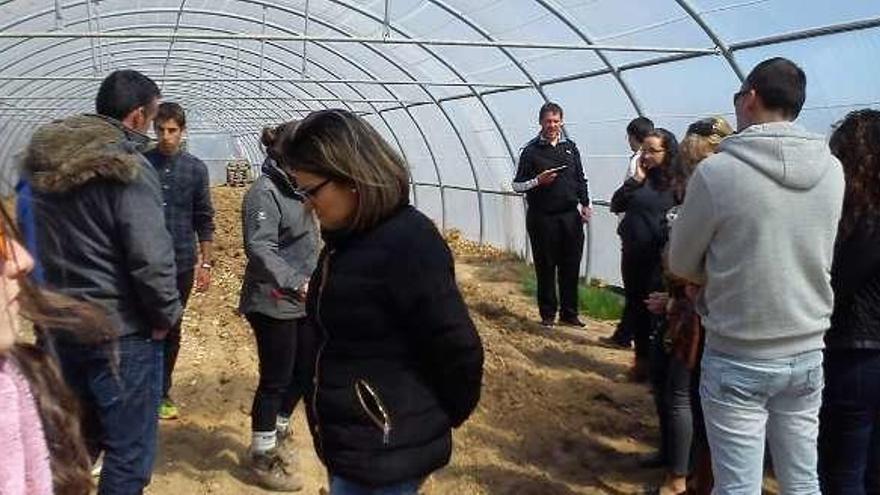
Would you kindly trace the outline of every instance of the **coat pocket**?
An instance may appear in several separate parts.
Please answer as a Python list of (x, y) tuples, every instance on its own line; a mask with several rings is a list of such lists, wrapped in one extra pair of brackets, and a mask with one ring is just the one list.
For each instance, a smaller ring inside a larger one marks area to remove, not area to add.
[(373, 424), (382, 431), (382, 443), (389, 446), (392, 427), (392, 419), (387, 407), (375, 387), (362, 378), (354, 380), (354, 392), (362, 409)]

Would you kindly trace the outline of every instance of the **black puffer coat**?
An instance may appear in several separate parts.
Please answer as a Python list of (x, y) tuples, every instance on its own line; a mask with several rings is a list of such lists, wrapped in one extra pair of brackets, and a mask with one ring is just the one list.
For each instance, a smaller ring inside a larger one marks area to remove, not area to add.
[(482, 344), (455, 282), (453, 260), (450, 251), (431, 220), (413, 208), (405, 205), (369, 232), (353, 234), (325, 233), (326, 245), (311, 280), (307, 308), (310, 324), (302, 345), (307, 352), (302, 361), (311, 363), (311, 389), (307, 395), (308, 416), (317, 451), (331, 473), (370, 486), (381, 486), (425, 476), (448, 463), (451, 453), (451, 428), (462, 424), (475, 408), (480, 396), (483, 358)]

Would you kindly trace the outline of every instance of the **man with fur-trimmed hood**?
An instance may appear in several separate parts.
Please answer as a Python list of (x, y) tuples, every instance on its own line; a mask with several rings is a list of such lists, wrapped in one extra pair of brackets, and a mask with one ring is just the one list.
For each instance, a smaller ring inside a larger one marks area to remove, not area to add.
[(154, 81), (135, 71), (124, 70), (111, 73), (102, 83), (96, 99), (97, 115), (80, 115), (46, 124), (35, 132), (25, 154), (22, 173), (33, 189), (33, 206), (39, 258), (48, 288), (105, 307), (119, 334), (116, 340), (91, 345), (60, 338), (54, 344), (65, 379), (80, 399), (83, 407), (83, 430), (93, 459), (103, 450), (104, 462), (98, 489), (99, 494), (140, 494), (149, 482), (156, 451), (158, 405), (162, 379), (162, 338), (183, 314), (178, 295), (172, 241), (165, 226), (160, 187), (155, 171), (140, 153), (148, 138), (144, 135), (156, 114), (160, 92)]

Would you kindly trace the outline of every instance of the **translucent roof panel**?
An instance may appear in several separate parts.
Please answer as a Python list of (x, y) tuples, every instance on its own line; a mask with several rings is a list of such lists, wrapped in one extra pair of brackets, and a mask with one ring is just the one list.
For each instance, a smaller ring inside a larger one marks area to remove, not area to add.
[(544, 101), (558, 101), (565, 109), (566, 133), (581, 148), (597, 210), (584, 267), (592, 275), (619, 282), (615, 217), (607, 212), (607, 201), (619, 184), (630, 155), (623, 131), (629, 120), (641, 114), (680, 135), (691, 121), (712, 114), (733, 120), (731, 98), (752, 66), (768, 57), (785, 56), (800, 64), (808, 75), (808, 97), (799, 123), (823, 134), (850, 109), (880, 105), (880, 68), (874, 62), (880, 53), (880, 2), (859, 0), (819, 1), (785, 0), (643, 0), (635, 3), (612, 0), (161, 0), (0, 0), (0, 165), (6, 190), (16, 178), (15, 158), (37, 126), (51, 119), (92, 110), (97, 85), (106, 74), (121, 67), (140, 70), (160, 83), (165, 99), (181, 102), (187, 108), (198, 149), (213, 160), (244, 157), (255, 163), (263, 159), (257, 136), (261, 128), (327, 108), (344, 108), (365, 116), (411, 164), (414, 202), (445, 228), (459, 228), (469, 236), (526, 254), (528, 249), (523, 220), (524, 204), (510, 186), (522, 145), (538, 133), (537, 110)]

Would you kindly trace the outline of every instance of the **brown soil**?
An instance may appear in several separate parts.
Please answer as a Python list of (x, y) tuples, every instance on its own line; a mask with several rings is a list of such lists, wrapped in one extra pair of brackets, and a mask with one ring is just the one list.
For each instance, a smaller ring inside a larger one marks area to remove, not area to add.
[[(651, 452), (658, 436), (652, 402), (647, 387), (627, 383), (623, 379), (631, 354), (598, 346), (597, 337), (611, 333), (611, 324), (591, 321), (587, 330), (545, 329), (539, 326), (533, 302), (522, 294), (519, 284), (523, 263), (489, 249), (482, 249), (453, 236), (451, 242), (458, 256), (458, 281), (483, 339), (486, 351), (484, 387), (479, 409), (455, 435), (455, 448), (451, 465), (429, 478), (424, 494), (499, 494), (536, 495), (610, 493), (638, 493), (647, 484), (659, 481), (662, 473), (637, 468), (638, 455)], [(235, 312), (245, 260), (242, 249), (239, 210), (244, 189), (221, 187), (214, 189), (217, 224), (216, 242), (217, 264), (210, 292), (193, 296), (184, 323), (184, 334), (173, 394), (181, 408), (182, 419), (161, 424), (160, 453), (149, 494), (236, 494), (265, 493), (252, 485), (241, 462), (249, 442), (249, 411), (256, 380), (257, 361), (254, 341), (248, 323)], [(300, 405), (295, 414), (295, 435), (306, 486), (302, 493), (317, 494), (326, 481), (326, 473), (312, 450)]]

